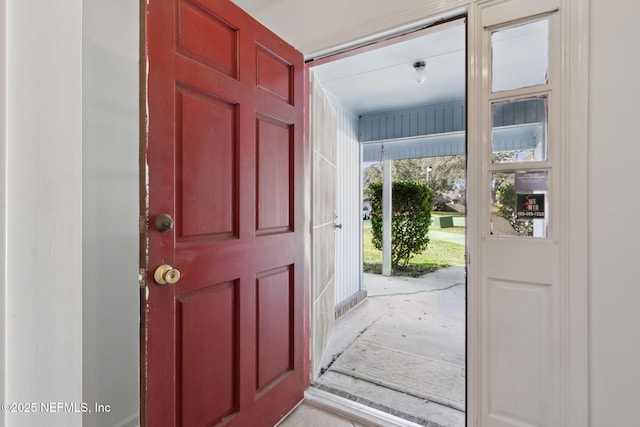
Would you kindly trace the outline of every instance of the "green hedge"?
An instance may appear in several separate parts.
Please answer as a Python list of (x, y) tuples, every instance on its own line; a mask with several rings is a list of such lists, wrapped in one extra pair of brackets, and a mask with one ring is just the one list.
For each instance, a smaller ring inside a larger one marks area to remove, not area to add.
[[(427, 248), (429, 242), (428, 231), (431, 221), (432, 200), (433, 200), (432, 192), (426, 184), (410, 181), (397, 181), (392, 183), (392, 269), (399, 266), (406, 267), (413, 254), (419, 254)], [(378, 250), (382, 250), (382, 182), (369, 184), (368, 192), (371, 202), (371, 209), (372, 240), (373, 244)]]

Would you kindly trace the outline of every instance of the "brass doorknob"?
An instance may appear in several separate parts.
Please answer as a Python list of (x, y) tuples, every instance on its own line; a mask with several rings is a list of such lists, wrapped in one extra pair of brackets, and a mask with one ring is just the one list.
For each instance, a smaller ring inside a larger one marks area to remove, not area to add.
[(162, 285), (167, 284), (174, 284), (178, 282), (181, 276), (180, 271), (167, 264), (159, 266), (155, 271), (154, 276), (155, 282)]

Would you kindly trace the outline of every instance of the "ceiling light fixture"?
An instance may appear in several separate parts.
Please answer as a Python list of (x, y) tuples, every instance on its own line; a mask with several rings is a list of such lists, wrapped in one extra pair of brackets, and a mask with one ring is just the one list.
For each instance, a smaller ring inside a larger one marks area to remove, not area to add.
[(414, 79), (418, 85), (422, 84), (426, 79), (427, 75), (426, 74), (426, 63), (423, 61), (417, 61), (413, 63), (414, 73)]

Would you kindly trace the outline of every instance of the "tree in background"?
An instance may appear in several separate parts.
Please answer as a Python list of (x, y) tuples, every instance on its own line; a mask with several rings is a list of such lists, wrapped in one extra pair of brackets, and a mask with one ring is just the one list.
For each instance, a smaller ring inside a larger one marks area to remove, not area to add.
[[(425, 250), (429, 244), (428, 231), (431, 222), (432, 192), (425, 183), (409, 181), (395, 181), (392, 186), (392, 268), (396, 270), (397, 266), (406, 267), (412, 256)], [(367, 192), (371, 202), (372, 209), (371, 213), (372, 239), (373, 244), (378, 250), (382, 250), (382, 182), (369, 183)]]
[(498, 216), (507, 219), (513, 226), (515, 222), (516, 195), (513, 182), (503, 182), (497, 187), (496, 196), (499, 203)]
[[(465, 197), (465, 191), (466, 167), (464, 155), (456, 155), (450, 156), (397, 160), (393, 161), (393, 167), (392, 176), (394, 181), (411, 181), (427, 183), (429, 180), (427, 169), (431, 165), (430, 187), (433, 192), (440, 195), (444, 198), (447, 194), (455, 191), (463, 201)], [(363, 174), (364, 175), (363, 184), (365, 189), (372, 183), (382, 181), (382, 163), (375, 163), (364, 169)]]
[(371, 183), (382, 182), (383, 178), (382, 162), (374, 163), (370, 165), (363, 170), (363, 189), (366, 190)]
[(532, 221), (526, 220), (518, 220), (516, 214), (516, 194), (514, 184), (513, 182), (503, 181), (497, 186), (496, 197), (498, 204), (498, 210), (497, 215), (508, 220), (512, 227), (520, 234), (529, 236), (533, 235), (533, 225)]

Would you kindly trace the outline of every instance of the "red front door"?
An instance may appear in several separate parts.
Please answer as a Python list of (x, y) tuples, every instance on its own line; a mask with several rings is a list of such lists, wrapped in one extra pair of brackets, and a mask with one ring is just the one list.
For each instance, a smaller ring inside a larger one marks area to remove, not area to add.
[[(303, 316), (304, 311), (303, 164), (303, 57), (228, 0), (148, 0), (145, 7), (147, 82), (147, 136), (145, 154), (147, 191), (145, 316), (143, 418), (148, 426), (272, 426), (302, 399), (305, 381)], [(165, 271), (155, 271), (164, 264)]]

